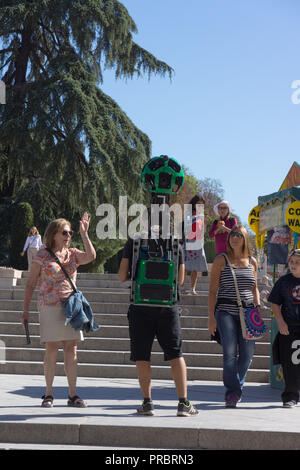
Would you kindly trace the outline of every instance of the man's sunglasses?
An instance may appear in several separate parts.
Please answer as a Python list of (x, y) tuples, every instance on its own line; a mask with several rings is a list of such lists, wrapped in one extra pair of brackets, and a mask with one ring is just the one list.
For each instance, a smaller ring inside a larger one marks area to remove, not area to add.
[(63, 230), (62, 233), (63, 236), (65, 236), (69, 235), (71, 237), (73, 236), (74, 232), (73, 230), (67, 231), (68, 230)]
[(243, 238), (243, 235), (239, 232), (232, 232), (228, 235), (231, 237), (234, 237)]

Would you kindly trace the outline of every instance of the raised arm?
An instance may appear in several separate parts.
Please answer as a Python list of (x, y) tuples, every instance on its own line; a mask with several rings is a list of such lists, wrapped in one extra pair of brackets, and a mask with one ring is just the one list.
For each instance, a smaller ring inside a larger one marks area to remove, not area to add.
[(80, 252), (76, 254), (76, 258), (79, 265), (82, 265), (87, 264), (96, 259), (96, 252), (89, 238), (88, 233), (90, 222), (90, 218), (87, 213), (88, 212), (85, 212), (82, 217), (80, 223), (80, 234), (82, 238), (85, 250), (84, 252)]

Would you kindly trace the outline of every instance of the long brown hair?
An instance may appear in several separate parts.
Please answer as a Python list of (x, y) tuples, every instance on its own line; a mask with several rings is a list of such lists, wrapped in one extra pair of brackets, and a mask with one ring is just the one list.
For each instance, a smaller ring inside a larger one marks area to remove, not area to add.
[(49, 223), (47, 227), (45, 232), (43, 241), (47, 248), (51, 249), (52, 250), (53, 249), (55, 244), (54, 239), (54, 237), (59, 230), (60, 229), (61, 229), (66, 225), (67, 225), (71, 228), (71, 223), (65, 219), (61, 218), (57, 219), (56, 219)]
[(28, 236), (28, 237), (32, 236), (36, 236), (39, 235), (38, 229), (34, 226), (32, 226), (29, 231)]
[(244, 226), (240, 225), (235, 225), (229, 233), (227, 238), (226, 245), (226, 250), (227, 254), (233, 256), (234, 254), (233, 250), (230, 244), (230, 233), (234, 232), (238, 232), (238, 231), (242, 233), (244, 240), (242, 252), (242, 256), (246, 258), (246, 257), (250, 257), (252, 255), (250, 247), (249, 238), (247, 231)]

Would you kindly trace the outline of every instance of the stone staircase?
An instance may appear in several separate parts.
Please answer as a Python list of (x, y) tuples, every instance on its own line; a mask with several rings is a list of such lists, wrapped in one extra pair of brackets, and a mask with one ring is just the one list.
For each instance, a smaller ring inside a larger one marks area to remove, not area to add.
[[(128, 335), (127, 312), (129, 301), (129, 284), (120, 284), (116, 274), (89, 274), (79, 273), (77, 285), (91, 304), (95, 315), (95, 320), (101, 327), (98, 331), (86, 336), (84, 341), (79, 343), (78, 356), (78, 376), (83, 377), (124, 378), (136, 378), (135, 364), (130, 361), (130, 348)], [(28, 273), (23, 271), (12, 285), (3, 284), (0, 288), (0, 353), (0, 374), (25, 374), (42, 375), (44, 348), (39, 341), (39, 319), (37, 309), (37, 292), (36, 290), (31, 304), (30, 325), (31, 344), (27, 345), (23, 327), (20, 322), (25, 287)], [(200, 296), (183, 295), (180, 302), (184, 355), (188, 369), (188, 380), (222, 381), (222, 350), (220, 345), (211, 341), (207, 326), (207, 310), (209, 277), (199, 277), (197, 289)], [(247, 381), (265, 383), (269, 382), (270, 350), (270, 337), (268, 333), (263, 340), (257, 342), (254, 359), (247, 375)], [(152, 355), (152, 379), (171, 379), (169, 364), (164, 362), (163, 355), (157, 342), (155, 340)], [(59, 351), (56, 375), (64, 375), (63, 353)], [(263, 316), (270, 327), (270, 312)], [(5, 360), (1, 360), (5, 354)]]

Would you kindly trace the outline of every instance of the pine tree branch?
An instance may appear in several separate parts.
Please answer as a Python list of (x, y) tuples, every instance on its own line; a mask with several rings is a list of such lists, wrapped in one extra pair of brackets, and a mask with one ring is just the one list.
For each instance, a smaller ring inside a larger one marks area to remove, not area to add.
[(5, 49), (1, 49), (0, 52), (0, 54), (4, 54), (10, 51), (13, 51), (13, 48), (9, 47)]
[(57, 38), (52, 30), (46, 26), (42, 20), (38, 21), (37, 20), (37, 24), (42, 27), (42, 30), (45, 41), (47, 44), (47, 41), (45, 37), (45, 31), (47, 31), (49, 33), (53, 40), (53, 44), (54, 43), (59, 47), (61, 47), (61, 44), (58, 38)]

